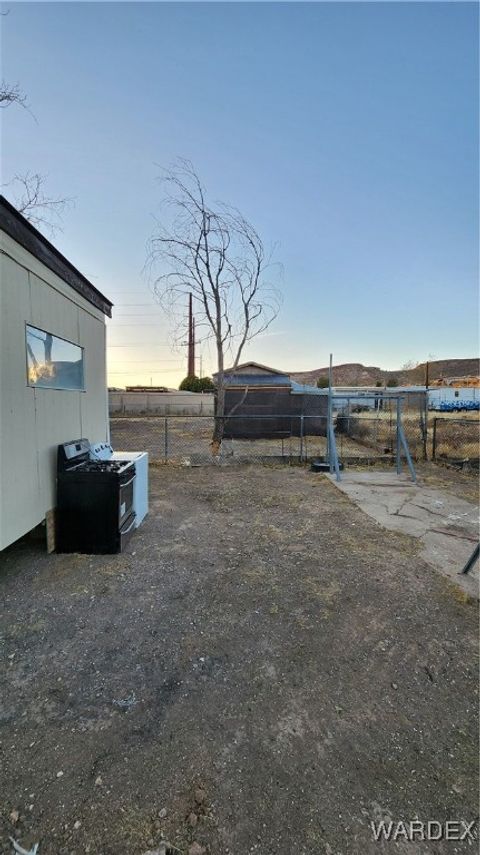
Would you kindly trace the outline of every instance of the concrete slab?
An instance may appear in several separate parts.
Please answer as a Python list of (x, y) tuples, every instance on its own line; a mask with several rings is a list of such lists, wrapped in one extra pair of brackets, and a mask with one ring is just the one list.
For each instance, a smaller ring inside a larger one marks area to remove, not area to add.
[(452, 580), (472, 596), (479, 597), (479, 563), (466, 575), (459, 575), (478, 541), (479, 519), (479, 507), (452, 495), (443, 490), (426, 486), (421, 483), (413, 484), (408, 475), (385, 472), (347, 472), (342, 473), (342, 480), (338, 483), (333, 475), (326, 476), (359, 507), (386, 529), (418, 538), (421, 544), (421, 555), (427, 563)]

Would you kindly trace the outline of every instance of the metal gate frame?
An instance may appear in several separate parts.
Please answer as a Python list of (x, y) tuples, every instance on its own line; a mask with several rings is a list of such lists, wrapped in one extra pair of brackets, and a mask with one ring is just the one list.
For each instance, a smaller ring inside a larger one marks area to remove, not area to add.
[[(396, 401), (396, 471), (399, 476), (402, 471), (402, 449), (408, 466), (413, 483), (417, 481), (415, 469), (403, 427), (402, 420), (402, 405), (405, 395), (392, 395), (388, 394), (383, 396), (384, 400), (389, 400)], [(327, 453), (329, 468), (331, 475), (335, 471), (336, 481), (341, 481), (339, 462), (333, 420), (333, 400), (360, 400), (365, 400), (365, 395), (354, 395), (356, 394), (343, 395), (333, 394), (330, 386), (329, 391), (329, 395), (327, 435)]]

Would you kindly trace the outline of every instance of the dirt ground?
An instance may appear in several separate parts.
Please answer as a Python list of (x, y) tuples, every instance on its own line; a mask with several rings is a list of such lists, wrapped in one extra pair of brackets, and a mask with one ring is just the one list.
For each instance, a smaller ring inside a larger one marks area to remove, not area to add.
[(478, 473), (474, 470), (462, 471), (455, 467), (431, 463), (415, 463), (418, 482), (430, 488), (439, 488), (456, 497), (477, 504), (479, 503), (479, 488)]
[(218, 855), (336, 855), (386, 852), (439, 853), (473, 851), (465, 842), (374, 843), (370, 820), (475, 820), (478, 801), (477, 705), (477, 605), (420, 560), (415, 540), (383, 530), (322, 476), (297, 467), (212, 467), (160, 467), (151, 470), (151, 505), (148, 519), (121, 556), (46, 555), (39, 544), (21, 541), (0, 555), (2, 663), (0, 667), (0, 852), (11, 853), (9, 834), (27, 848), (39, 841), (39, 855), (142, 855), (168, 839), (172, 852)]

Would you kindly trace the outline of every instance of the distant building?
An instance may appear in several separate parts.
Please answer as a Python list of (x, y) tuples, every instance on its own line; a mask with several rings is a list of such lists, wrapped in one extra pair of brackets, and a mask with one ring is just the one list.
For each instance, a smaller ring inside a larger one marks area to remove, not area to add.
[(130, 386), (126, 386), (125, 390), (126, 392), (157, 393), (165, 393), (174, 390), (170, 390), (166, 387), (160, 386), (156, 386), (132, 385)]
[(442, 378), (432, 381), (429, 385), (429, 387), (436, 386), (451, 386), (464, 389), (473, 387), (480, 388), (480, 377), (476, 376), (466, 376), (464, 377), (458, 377)]
[[(227, 420), (224, 434), (226, 438), (270, 438), (308, 433), (319, 435), (324, 435), (326, 431), (327, 397), (324, 390), (320, 390), (315, 387), (307, 387), (292, 381), (287, 373), (255, 362), (247, 362), (225, 372), (224, 379), (226, 390), (226, 398), (225, 409), (227, 414), (232, 412), (232, 417)], [(213, 375), (214, 383), (217, 375)]]
[(452, 409), (464, 410), (475, 409), (480, 402), (480, 387), (473, 385), (438, 385), (438, 380), (435, 385), (429, 386), (427, 391), (426, 386), (418, 385), (391, 387), (375, 387), (371, 386), (359, 387), (333, 387), (334, 409), (341, 411), (346, 408), (349, 400), (351, 410), (358, 409), (381, 409), (385, 401), (393, 397), (402, 396), (405, 406), (414, 407), (420, 409), (425, 408), (425, 400), (427, 396), (427, 405), (430, 410), (448, 409), (447, 405), (452, 405)]
[(448, 385), (446, 386), (437, 386), (428, 390), (428, 407), (433, 410), (440, 409), (447, 405), (453, 409), (466, 410), (476, 408), (480, 402), (480, 388), (475, 386), (470, 386), (460, 387)]

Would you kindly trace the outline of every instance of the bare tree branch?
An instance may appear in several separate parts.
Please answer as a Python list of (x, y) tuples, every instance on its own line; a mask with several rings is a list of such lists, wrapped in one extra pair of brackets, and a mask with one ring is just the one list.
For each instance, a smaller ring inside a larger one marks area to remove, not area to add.
[(0, 84), (0, 108), (4, 109), (12, 104), (17, 104), (27, 109), (27, 100), (26, 96), (17, 84), (10, 84), (3, 80)]
[[(34, 226), (47, 229), (53, 236), (58, 230), (62, 230), (61, 222), (64, 211), (73, 203), (73, 199), (66, 197), (52, 197), (47, 195), (44, 190), (45, 178), (37, 173), (28, 172), (23, 175), (16, 175), (6, 186), (15, 185), (13, 204)], [(0, 109), (6, 109), (15, 103), (28, 111), (35, 121), (37, 121), (28, 104), (26, 95), (20, 88), (18, 84), (11, 84), (2, 80), (0, 87)], [(4, 16), (8, 14), (9, 10), (0, 14)]]
[(218, 452), (223, 435), (225, 421), (229, 414), (225, 412), (225, 357), (231, 353), (233, 370), (237, 367), (246, 343), (267, 329), (279, 312), (280, 294), (267, 277), (273, 266), (271, 253), (267, 254), (258, 232), (238, 210), (222, 203), (211, 206), (207, 203), (205, 190), (191, 163), (181, 159), (174, 168), (165, 171), (161, 180), (165, 193), (163, 208), (172, 214), (167, 226), (158, 223), (150, 242), (147, 262), (153, 281), (153, 289), (162, 305), (173, 314), (180, 303), (183, 313), (187, 293), (193, 295), (198, 326), (204, 326), (215, 343), (217, 358), (217, 420), (212, 446)]
[(62, 230), (62, 217), (65, 210), (74, 204), (74, 200), (69, 197), (53, 197), (46, 195), (44, 189), (45, 177), (37, 173), (28, 172), (24, 175), (16, 175), (11, 183), (16, 185), (15, 200), (14, 204), (18, 211), (35, 226), (47, 228), (53, 234)]

